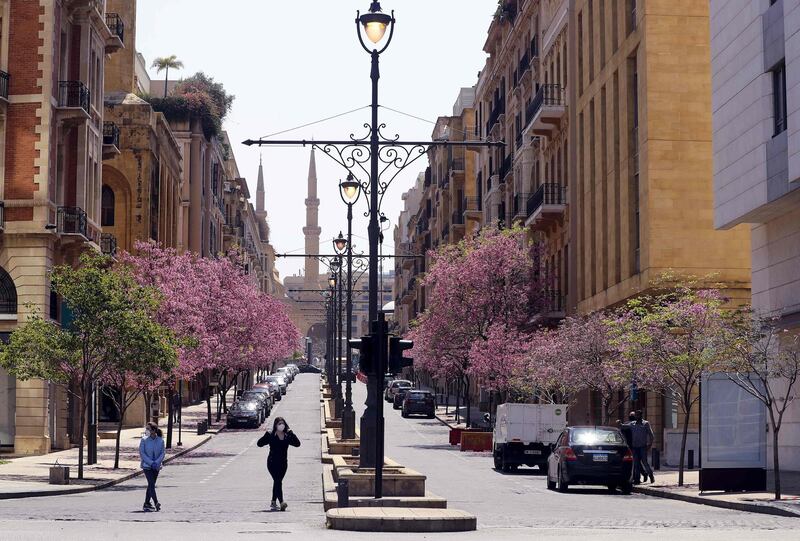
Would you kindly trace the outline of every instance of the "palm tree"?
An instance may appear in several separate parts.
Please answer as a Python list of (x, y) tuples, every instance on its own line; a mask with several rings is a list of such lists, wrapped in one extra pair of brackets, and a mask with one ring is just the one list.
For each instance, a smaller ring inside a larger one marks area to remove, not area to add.
[(163, 70), (165, 70), (165, 76), (164, 97), (167, 98), (168, 78), (168, 72), (170, 68), (177, 69), (181, 69), (184, 67), (182, 61), (178, 60), (176, 55), (173, 54), (167, 57), (159, 57), (154, 60), (151, 67), (157, 68), (157, 73), (159, 73)]

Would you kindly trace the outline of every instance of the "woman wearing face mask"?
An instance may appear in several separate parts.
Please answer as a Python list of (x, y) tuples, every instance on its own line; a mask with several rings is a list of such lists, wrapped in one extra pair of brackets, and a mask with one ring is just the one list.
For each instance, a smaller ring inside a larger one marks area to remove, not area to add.
[(287, 508), (282, 489), (282, 482), (288, 467), (288, 446), (300, 447), (300, 441), (288, 426), (284, 418), (278, 416), (274, 421), (272, 431), (268, 431), (258, 440), (257, 445), (261, 447), (269, 445), (270, 449), (267, 461), (267, 468), (273, 479), (273, 486), (271, 504), (271, 510), (275, 511), (279, 509), (284, 512)]
[[(154, 511), (160, 511), (161, 507), (157, 497), (155, 489), (156, 481), (160, 471), (165, 454), (165, 448), (162, 431), (155, 422), (148, 422), (145, 429), (145, 435), (140, 442), (139, 451), (141, 463), (141, 467), (147, 480), (147, 488), (143, 510), (145, 512)], [(151, 498), (155, 506), (151, 505)]]

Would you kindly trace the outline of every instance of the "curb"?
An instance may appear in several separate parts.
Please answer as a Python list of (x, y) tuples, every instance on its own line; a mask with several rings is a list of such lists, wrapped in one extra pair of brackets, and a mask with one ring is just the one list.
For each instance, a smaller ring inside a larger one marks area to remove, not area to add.
[(679, 494), (663, 490), (647, 487), (634, 487), (633, 492), (651, 496), (682, 501), (715, 507), (748, 512), (787, 517), (800, 518), (800, 514), (794, 512), (788, 509), (766, 505), (750, 503), (722, 501), (684, 494)]
[[(97, 485), (80, 487), (50, 491), (35, 491), (11, 493), (0, 493), (0, 500), (13, 499), (18, 499), (49, 496), (57, 496), (71, 494), (79, 494), (99, 490), (122, 483), (138, 476), (142, 475), (143, 471), (139, 470), (122, 477), (104, 482)], [(165, 459), (163, 462), (165, 464), (194, 450), (203, 445), (212, 439), (211, 434), (208, 437), (191, 447), (185, 448)]]

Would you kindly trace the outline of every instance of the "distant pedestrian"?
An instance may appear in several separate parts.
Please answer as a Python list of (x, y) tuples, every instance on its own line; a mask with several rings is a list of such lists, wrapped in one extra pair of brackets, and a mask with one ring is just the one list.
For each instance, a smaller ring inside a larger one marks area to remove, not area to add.
[(290, 428), (283, 417), (276, 417), (271, 431), (267, 431), (257, 442), (258, 447), (270, 446), (267, 462), (267, 468), (273, 480), (273, 488), (270, 508), (274, 511), (280, 510), (285, 512), (287, 505), (283, 494), (282, 483), (288, 467), (288, 446), (300, 447), (300, 441)]
[(177, 424), (180, 416), (180, 410), (182, 405), (181, 402), (181, 395), (177, 392), (173, 392), (172, 401), (172, 416), (173, 424)]
[(631, 413), (633, 420), (627, 424), (631, 432), (631, 447), (634, 458), (634, 484), (640, 483), (640, 477), (646, 481), (649, 477), (651, 483), (655, 482), (653, 471), (648, 462), (647, 458), (648, 450), (652, 445), (654, 441), (654, 434), (648, 421), (643, 419), (643, 415), (641, 409)]
[(141, 466), (147, 481), (147, 487), (143, 509), (144, 512), (154, 511), (160, 511), (161, 506), (158, 500), (155, 489), (156, 481), (160, 472), (165, 455), (165, 448), (162, 431), (155, 422), (148, 422), (145, 429), (145, 436), (140, 440), (139, 451)]

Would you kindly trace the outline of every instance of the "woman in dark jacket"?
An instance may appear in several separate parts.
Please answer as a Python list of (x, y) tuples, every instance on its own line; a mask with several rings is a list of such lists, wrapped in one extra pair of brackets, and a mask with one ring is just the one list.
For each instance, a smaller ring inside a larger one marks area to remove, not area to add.
[(282, 482), (288, 467), (288, 446), (300, 447), (300, 441), (288, 426), (284, 418), (278, 416), (274, 421), (272, 432), (268, 430), (257, 442), (258, 447), (269, 445), (270, 449), (267, 461), (267, 468), (273, 479), (273, 486), (271, 504), (271, 509), (285, 511), (287, 507), (282, 490)]

